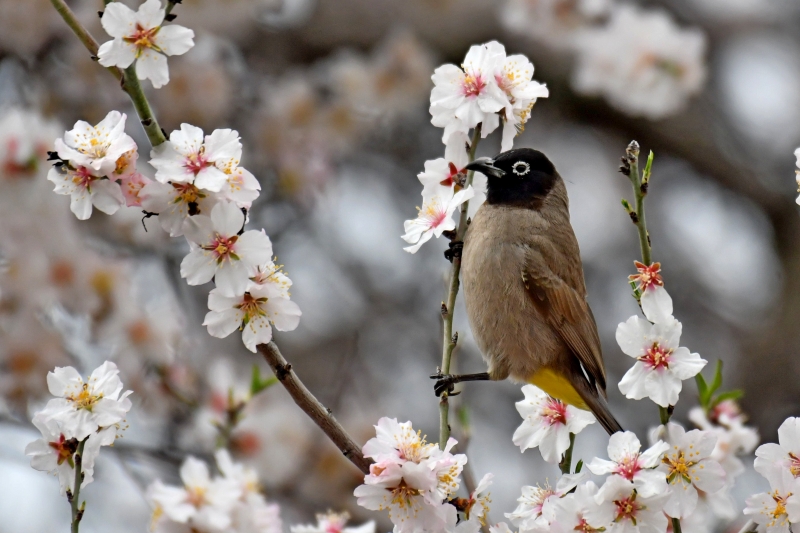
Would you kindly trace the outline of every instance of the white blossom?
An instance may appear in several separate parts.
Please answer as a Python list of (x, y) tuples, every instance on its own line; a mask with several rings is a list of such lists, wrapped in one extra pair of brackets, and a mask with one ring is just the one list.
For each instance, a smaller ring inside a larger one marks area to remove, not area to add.
[(504, 112), (504, 125), (502, 134), (501, 151), (504, 152), (512, 149), (515, 136), (521, 131), (528, 119), (532, 108), (538, 98), (545, 98), (549, 96), (549, 92), (546, 86), (532, 80), (534, 67), (527, 57), (519, 54), (505, 57), (495, 70), (495, 79), (497, 84), (506, 95), (507, 101)]
[[(605, 528), (606, 533), (666, 533), (668, 521), (666, 516), (663, 512), (663, 506), (669, 496), (666, 492), (649, 496), (645, 496), (637, 491), (635, 484), (619, 476), (610, 476), (598, 492), (596, 496), (597, 507), (589, 509), (586, 513), (585, 517), (589, 525), (595, 528)], [(612, 521), (607, 521), (610, 516)]]
[[(152, 148), (150, 164), (157, 169), (155, 177), (160, 183), (193, 183), (197, 188), (219, 193), (227, 186), (229, 194), (232, 186), (228, 181), (230, 175), (237, 169), (242, 153), (242, 147), (237, 130), (219, 129), (213, 131), (210, 135), (204, 136), (202, 129), (183, 122), (181, 129), (171, 132), (169, 141)], [(236, 174), (245, 186), (245, 180), (249, 189), (255, 188), (248, 176)]]
[(456, 224), (452, 217), (455, 210), (462, 204), (474, 196), (474, 189), (470, 186), (451, 195), (436, 195), (423, 200), (423, 204), (416, 219), (404, 221), (405, 234), (401, 237), (411, 245), (403, 249), (414, 254), (420, 247), (434, 236), (438, 238), (446, 231), (455, 229)]
[(77, 121), (72, 130), (65, 132), (64, 137), (55, 140), (55, 148), (59, 157), (64, 161), (70, 162), (73, 167), (89, 167), (95, 176), (111, 176), (117, 167), (118, 160), (127, 153), (137, 148), (135, 143), (131, 137), (125, 133), (126, 114), (113, 110), (108, 113), (104, 119), (95, 126), (83, 121)]
[(749, 515), (759, 526), (758, 531), (769, 533), (790, 533), (792, 524), (800, 524), (800, 483), (788, 470), (782, 470), (779, 475), (773, 475), (769, 478), (771, 490), (769, 493), (762, 493), (756, 494), (747, 499), (744, 514)]
[(785, 471), (798, 481), (798, 488), (800, 488), (800, 418), (790, 417), (783, 422), (778, 430), (779, 444), (769, 443), (763, 444), (756, 449), (755, 470), (772, 482), (782, 478)]
[(350, 518), (349, 513), (337, 513), (330, 511), (326, 514), (316, 514), (317, 524), (313, 525), (295, 525), (290, 527), (291, 533), (375, 533), (376, 526), (374, 521), (369, 521), (359, 526), (345, 527)]
[(445, 157), (427, 161), (424, 165), (424, 171), (418, 174), (418, 178), (423, 187), (422, 195), (425, 199), (436, 196), (449, 197), (462, 188), (458, 181), (464, 178), (464, 168), (470, 162), (466, 147), (469, 141), (467, 135), (459, 132), (450, 136), (446, 142)]
[(669, 449), (669, 445), (663, 441), (659, 441), (643, 452), (640, 452), (641, 443), (634, 433), (628, 431), (611, 434), (608, 446), (608, 453), (610, 460), (595, 458), (587, 464), (588, 470), (597, 475), (612, 474), (612, 477), (618, 477), (632, 483), (638, 494), (646, 497), (667, 492), (667, 483), (665, 474), (655, 469), (660, 463), (665, 452)]
[(663, 323), (651, 324), (635, 315), (618, 326), (616, 333), (617, 342), (624, 353), (637, 360), (633, 367), (625, 374), (619, 384), (620, 391), (631, 399), (651, 398), (655, 403), (663, 407), (676, 404), (682, 387), (682, 380), (688, 379), (700, 372), (707, 362), (698, 355), (679, 345), (682, 326), (680, 322), (674, 319)]
[(706, 75), (704, 59), (706, 44), (705, 34), (696, 29), (680, 29), (666, 11), (650, 9), (645, 10), (630, 4), (618, 4), (611, 14), (610, 21), (604, 26), (585, 31), (577, 41), (578, 58), (572, 84), (578, 92), (586, 94), (601, 94), (615, 107), (628, 114), (657, 119), (671, 115), (684, 108), (689, 97), (701, 91)]
[(524, 452), (527, 448), (539, 447), (542, 456), (547, 462), (556, 463), (560, 461), (563, 454), (569, 446), (569, 433), (576, 434), (583, 430), (586, 426), (595, 422), (595, 418), (591, 413), (566, 404), (561, 401), (551, 397), (543, 391), (532, 385), (526, 385), (521, 388), (525, 399), (516, 403), (516, 407), (524, 422), (515, 431), (512, 441)]
[(586, 475), (582, 474), (568, 474), (561, 476), (554, 489), (547, 483), (543, 486), (522, 486), (521, 495), (517, 500), (518, 504), (513, 512), (504, 515), (523, 531), (527, 531), (538, 528), (546, 528), (555, 520), (557, 503), (574, 489)]
[(48, 373), (47, 381), (50, 392), (58, 398), (51, 399), (41, 413), (44, 417), (56, 420), (63, 433), (69, 438), (75, 438), (81, 441), (99, 429), (121, 422), (131, 407), (131, 402), (128, 398), (132, 391), (122, 392), (123, 385), (118, 376), (119, 370), (113, 362), (107, 361), (94, 370), (86, 382), (73, 367), (56, 367), (54, 371)]
[(588, 523), (586, 516), (592, 512), (595, 523), (610, 524), (614, 518), (612, 509), (607, 506), (600, 508), (596, 501), (598, 488), (591, 480), (578, 486), (575, 491), (564, 496), (555, 502), (555, 518), (549, 526), (551, 531), (558, 533), (580, 532), (585, 533), (596, 533), (602, 531), (604, 526), (597, 528)]
[(579, 0), (567, 2), (560, 0), (507, 0), (500, 9), (500, 22), (509, 30), (525, 38), (534, 38), (553, 48), (568, 49), (573, 48), (577, 36), (583, 31), (590, 28), (608, 14), (613, 4), (611, 0)]
[(672, 322), (673, 303), (671, 298), (664, 287), (663, 279), (660, 274), (661, 264), (657, 262), (647, 266), (636, 260), (634, 264), (638, 273), (629, 276), (629, 280), (636, 284), (641, 295), (640, 300), (643, 312), (649, 321), (656, 323)]
[(90, 219), (94, 207), (109, 215), (116, 213), (126, 202), (120, 184), (104, 177), (99, 171), (87, 166), (72, 167), (64, 164), (59, 166), (55, 166), (48, 171), (47, 179), (56, 185), (53, 191), (57, 194), (70, 196), (70, 209), (80, 221)]
[(208, 304), (210, 310), (206, 315), (203, 325), (207, 326), (210, 335), (221, 338), (226, 337), (238, 329), (242, 330), (242, 341), (251, 352), (256, 352), (258, 344), (267, 344), (272, 338), (272, 326), (281, 331), (290, 331), (295, 329), (299, 323), (301, 312), (297, 304), (284, 296), (279, 286), (272, 284), (256, 285), (252, 283), (242, 296), (226, 296), (218, 287), (209, 293)]
[(190, 216), (203, 214), (208, 215), (217, 202), (217, 197), (208, 191), (202, 190), (190, 183), (173, 183), (163, 184), (157, 181), (150, 181), (141, 189), (140, 194), (142, 206), (146, 211), (157, 214), (159, 223), (164, 230), (172, 237), (184, 235), (184, 221)]
[(666, 424), (665, 439), (669, 446), (658, 468), (665, 476), (670, 487), (670, 497), (663, 509), (668, 516), (684, 519), (695, 511), (698, 499), (698, 490), (707, 493), (713, 493), (723, 489), (726, 479), (725, 471), (718, 462), (710, 457), (716, 445), (716, 436), (711, 431), (694, 430), (687, 432), (680, 426), (674, 423)]
[(185, 54), (194, 44), (194, 32), (182, 26), (173, 24), (164, 26), (165, 10), (161, 6), (160, 0), (146, 0), (135, 12), (119, 1), (106, 4), (101, 20), (103, 28), (114, 39), (102, 44), (97, 52), (100, 64), (107, 67), (114, 66), (127, 69), (135, 60), (138, 79), (150, 79), (156, 89), (170, 82), (166, 56)]
[(188, 285), (201, 285), (214, 278), (219, 294), (232, 297), (244, 294), (250, 282), (249, 278), (255, 274), (258, 267), (270, 261), (272, 257), (272, 246), (270, 240), (263, 231), (251, 230), (239, 234), (245, 222), (245, 216), (236, 205), (226, 202), (220, 202), (212, 208), (210, 216), (198, 215), (187, 218), (183, 231), (190, 244), (191, 252), (181, 262), (181, 276), (187, 279)]

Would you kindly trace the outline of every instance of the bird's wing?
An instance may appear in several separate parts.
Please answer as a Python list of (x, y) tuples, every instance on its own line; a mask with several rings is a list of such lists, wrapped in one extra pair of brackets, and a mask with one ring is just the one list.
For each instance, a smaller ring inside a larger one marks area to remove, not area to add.
[(586, 299), (582, 296), (549, 268), (539, 252), (530, 248), (526, 253), (525, 261), (521, 275), (523, 284), (535, 307), (577, 356), (590, 377), (599, 385), (601, 391), (605, 391), (606, 382), (600, 342), (595, 321)]

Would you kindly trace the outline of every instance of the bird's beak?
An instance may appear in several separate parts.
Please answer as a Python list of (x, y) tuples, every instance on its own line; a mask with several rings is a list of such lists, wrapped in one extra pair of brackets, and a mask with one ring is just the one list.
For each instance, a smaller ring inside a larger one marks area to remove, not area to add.
[(502, 170), (494, 166), (494, 162), (493, 159), (486, 157), (482, 157), (468, 164), (465, 168), (466, 169), (480, 172), (489, 177), (502, 178), (506, 173)]

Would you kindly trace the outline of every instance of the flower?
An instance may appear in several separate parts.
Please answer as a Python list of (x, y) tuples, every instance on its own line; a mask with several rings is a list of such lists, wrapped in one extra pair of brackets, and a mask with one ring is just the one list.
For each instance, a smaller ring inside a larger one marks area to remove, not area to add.
[(686, 347), (678, 347), (682, 328), (681, 323), (675, 319), (662, 323), (652, 324), (633, 315), (625, 322), (619, 324), (616, 333), (616, 339), (620, 347), (625, 354), (638, 360), (633, 367), (625, 374), (619, 384), (619, 390), (629, 398), (638, 400), (649, 396), (656, 404), (664, 407), (676, 404), (682, 387), (682, 380), (695, 376), (708, 363), (696, 353), (691, 353)]
[(206, 314), (203, 325), (207, 326), (210, 335), (220, 338), (226, 337), (237, 329), (242, 329), (242, 341), (250, 351), (255, 353), (258, 344), (267, 344), (272, 338), (272, 326), (281, 331), (290, 331), (295, 329), (299, 323), (301, 312), (296, 303), (286, 298), (279, 287), (273, 284), (257, 285), (252, 284), (242, 296), (226, 296), (218, 287), (209, 293), (208, 303), (210, 311)]
[(609, 439), (608, 450), (609, 460), (594, 458), (587, 466), (591, 472), (597, 475), (612, 474), (612, 477), (618, 477), (631, 483), (639, 494), (645, 497), (667, 493), (667, 483), (665, 474), (655, 469), (659, 464), (664, 453), (669, 449), (669, 445), (663, 441), (659, 441), (644, 452), (640, 452), (641, 444), (634, 433), (627, 431), (613, 434)]
[(237, 533), (282, 533), (282, 528), (279, 505), (268, 503), (260, 491), (258, 480), (258, 475), (254, 470), (232, 460), (229, 453), (226, 449), (219, 449), (214, 454), (216, 463), (225, 480), (229, 482), (240, 491), (241, 495), (239, 501), (235, 503), (231, 512), (232, 530)]
[(86, 220), (90, 218), (94, 207), (107, 214), (114, 214), (126, 201), (119, 183), (106, 179), (99, 171), (87, 166), (72, 167), (66, 164), (55, 166), (48, 171), (47, 179), (55, 184), (54, 192), (58, 195), (70, 195), (70, 209), (79, 220)]
[(657, 470), (665, 474), (670, 488), (670, 497), (663, 509), (668, 516), (685, 519), (695, 511), (698, 499), (698, 490), (708, 493), (716, 492), (724, 487), (726, 479), (725, 471), (718, 462), (710, 458), (716, 444), (716, 437), (713, 432), (694, 430), (687, 432), (680, 426), (670, 422), (666, 427), (666, 442), (670, 446), (664, 455)]
[[(32, 456), (31, 465), (34, 469), (47, 472), (55, 473), (59, 479), (62, 495), (67, 491), (74, 492), (75, 468), (75, 455), (78, 450), (79, 442), (75, 437), (69, 438), (61, 431), (58, 421), (42, 413), (37, 413), (32, 420), (35, 427), (41, 431), (42, 438), (28, 444), (25, 449), (25, 454)], [(82, 488), (93, 481), (93, 473), (95, 460), (99, 452), (100, 447), (113, 444), (116, 438), (116, 428), (112, 426), (91, 434), (86, 441), (81, 456)]]
[(751, 453), (756, 447), (759, 441), (759, 436), (755, 429), (744, 425), (745, 419), (734, 400), (729, 400), (718, 404), (710, 410), (708, 418), (702, 408), (697, 407), (690, 410), (688, 418), (700, 429), (714, 432), (717, 438), (715, 448), (710, 457), (720, 463), (730, 480), (745, 471), (744, 465), (737, 455), (743, 455)]
[(556, 505), (558, 501), (572, 491), (581, 481), (586, 476), (583, 474), (566, 474), (561, 477), (554, 490), (547, 483), (543, 487), (523, 486), (521, 496), (517, 499), (518, 505), (512, 513), (506, 513), (505, 516), (511, 520), (513, 524), (519, 527), (521, 531), (526, 531), (547, 526), (555, 519)]
[(55, 148), (60, 159), (70, 162), (72, 167), (89, 167), (93, 176), (110, 176), (116, 170), (118, 160), (127, 153), (137, 148), (135, 143), (131, 137), (125, 133), (126, 114), (114, 110), (109, 112), (103, 120), (94, 126), (84, 121), (77, 121), (72, 130), (65, 132), (64, 137), (56, 139)]
[(165, 16), (160, 0), (148, 0), (141, 4), (136, 12), (119, 2), (110, 3), (106, 6), (101, 19), (103, 29), (114, 39), (102, 44), (97, 52), (100, 64), (106, 67), (115, 66), (127, 69), (135, 60), (137, 75), (140, 80), (150, 79), (156, 89), (170, 82), (166, 56), (182, 55), (192, 48), (194, 34), (192, 30), (179, 25), (162, 26)]
[(756, 471), (772, 482), (782, 478), (784, 472), (788, 472), (794, 479), (798, 480), (798, 487), (800, 491), (800, 418), (790, 417), (783, 422), (778, 430), (779, 444), (767, 443), (758, 447), (754, 464)]
[(373, 459), (377, 464), (388, 462), (395, 462), (399, 464), (406, 461), (418, 463), (431, 457), (437, 447), (435, 443), (427, 443), (419, 433), (414, 431), (411, 422), (398, 423), (397, 419), (382, 417), (375, 426), (376, 435), (365, 443), (362, 450), (365, 457)]
[(465, 133), (457, 132), (450, 136), (447, 141), (445, 151), (445, 157), (427, 161), (424, 165), (425, 170), (417, 176), (423, 187), (422, 196), (428, 198), (436, 196), (445, 197), (450, 197), (458, 190), (463, 189), (464, 169), (469, 162), (469, 157), (466, 148), (469, 141)]
[(558, 533), (564, 533), (576, 531), (584, 533), (596, 533), (602, 531), (603, 525), (599, 529), (589, 525), (586, 516), (594, 511), (595, 522), (606, 524), (612, 523), (614, 517), (609, 507), (600, 508), (596, 502), (596, 496), (599, 488), (591, 481), (578, 485), (575, 492), (567, 494), (555, 502), (555, 518), (549, 529)]
[(482, 136), (485, 137), (500, 125), (497, 113), (508, 105), (507, 97), (497, 84), (494, 76), (495, 72), (505, 59), (505, 49), (500, 43), (493, 41), (485, 44), (472, 46), (466, 56), (461, 68), (451, 64), (442, 65), (435, 70), (432, 79), (435, 85), (431, 93), (430, 102), (434, 125), (444, 127), (446, 136), (442, 140), (446, 141), (453, 129), (466, 132), (470, 128), (482, 123)]
[(165, 485), (158, 479), (147, 488), (147, 497), (154, 509), (153, 516), (154, 524), (164, 517), (172, 521), (189, 525), (194, 528), (203, 530), (210, 529), (215, 531), (228, 529), (232, 524), (231, 511), (242, 495), (241, 489), (235, 481), (222, 478), (211, 479), (207, 465), (203, 462), (191, 456), (185, 460), (179, 472), (184, 487), (177, 487)]
[(538, 446), (545, 461), (556, 464), (569, 446), (570, 440), (570, 433), (577, 434), (588, 425), (595, 422), (594, 416), (590, 413), (566, 404), (559, 400), (552, 398), (543, 391), (532, 385), (526, 385), (521, 388), (526, 399), (516, 403), (516, 407), (519, 413), (523, 418), (523, 422), (515, 432), (512, 439), (514, 444), (520, 447), (521, 451)]
[(489, 510), (490, 494), (481, 495), (491, 486), (494, 475), (490, 473), (486, 473), (481, 479), (466, 501), (463, 509), (466, 520), (476, 520), (482, 524), (486, 522)]
[(664, 287), (663, 279), (660, 274), (661, 266), (658, 262), (652, 264), (648, 266), (638, 261), (633, 261), (637, 270), (637, 274), (629, 276), (629, 280), (636, 284), (637, 288), (641, 295), (640, 302), (644, 313), (648, 320), (655, 323), (667, 322), (671, 321), (673, 310), (673, 303), (671, 298)]
[(532, 80), (534, 65), (524, 55), (513, 55), (504, 58), (496, 67), (494, 75), (497, 84), (506, 95), (507, 101), (504, 112), (504, 124), (501, 145), (501, 153), (510, 150), (513, 146), (514, 137), (521, 131), (530, 115), (530, 111), (538, 98), (545, 98), (549, 96), (549, 92), (546, 86)]
[(606, 533), (665, 533), (667, 529), (667, 518), (663, 511), (663, 506), (670, 494), (664, 493), (647, 496), (637, 491), (634, 483), (619, 476), (610, 476), (596, 495), (597, 506), (588, 510), (585, 515), (587, 523), (594, 528), (606, 528)]
[(73, 367), (56, 367), (54, 371), (48, 373), (47, 380), (49, 391), (58, 398), (51, 399), (41, 413), (44, 417), (56, 420), (67, 438), (75, 438), (80, 442), (98, 429), (119, 423), (132, 406), (128, 397), (133, 391), (127, 391), (121, 394), (123, 385), (118, 376), (119, 370), (113, 362), (106, 361), (100, 367), (96, 368), (85, 382), (79, 373)]
[(247, 289), (249, 278), (255, 274), (258, 267), (270, 261), (272, 256), (272, 246), (270, 240), (263, 231), (251, 230), (239, 234), (244, 225), (245, 217), (241, 210), (234, 204), (226, 202), (220, 202), (212, 208), (210, 216), (198, 215), (188, 218), (184, 225), (184, 233), (190, 243), (191, 251), (181, 262), (181, 276), (187, 279), (189, 285), (203, 284), (214, 278), (219, 294), (230, 297), (243, 295)]
[[(202, 129), (183, 122), (181, 129), (171, 132), (169, 141), (153, 148), (150, 163), (157, 171), (155, 177), (160, 183), (193, 183), (197, 188), (215, 192), (221, 191), (228, 183), (229, 174), (237, 167), (242, 154), (242, 148), (237, 130), (219, 129), (204, 137)], [(251, 181), (247, 180), (248, 186), (252, 187)], [(240, 176), (244, 185), (245, 176)]]
[(128, 207), (134, 206), (138, 207), (142, 206), (142, 191), (147, 184), (152, 182), (150, 179), (137, 172), (134, 172), (127, 177), (120, 179), (120, 185), (122, 194)]
[(680, 29), (666, 11), (650, 9), (646, 10), (627, 4), (621, 4), (611, 11), (610, 21), (604, 26), (585, 31), (576, 41), (578, 56), (572, 84), (578, 93), (603, 95), (613, 106), (627, 114), (657, 119), (671, 115), (684, 108), (689, 97), (701, 90), (706, 76), (704, 57), (706, 45), (705, 35), (697, 29)]
[(47, 157), (46, 152), (52, 145), (52, 141), (62, 130), (56, 123), (45, 119), (38, 111), (15, 107), (5, 108), (0, 117), (0, 177), (13, 178), (34, 176), (41, 164)]
[(505, 2), (500, 12), (500, 22), (511, 32), (525, 38), (534, 38), (554, 48), (569, 49), (573, 47), (578, 34), (606, 16), (612, 4), (611, 0), (580, 0), (568, 2), (561, 0), (510, 0)]
[(452, 217), (453, 212), (462, 204), (474, 196), (474, 190), (471, 186), (450, 196), (444, 196), (436, 195), (423, 200), (423, 204), (416, 219), (405, 221), (404, 226), (406, 233), (401, 237), (407, 242), (413, 245), (403, 249), (408, 252), (414, 253), (433, 236), (440, 237), (444, 231), (455, 229), (456, 224)]
[(791, 524), (800, 523), (800, 484), (789, 471), (784, 470), (778, 475), (774, 475), (769, 478), (771, 490), (769, 493), (762, 493), (756, 494), (747, 499), (744, 514), (752, 516), (752, 520), (759, 524), (759, 530), (768, 533), (790, 533)]
[(259, 192), (261, 188), (260, 184), (253, 174), (242, 167), (237, 166), (232, 168), (228, 165), (224, 165), (223, 170), (226, 174), (226, 182), (222, 187), (221, 192), (224, 198), (236, 203), (237, 207), (249, 209), (255, 199), (259, 196)]
[(209, 214), (217, 201), (217, 197), (207, 191), (201, 190), (191, 183), (175, 183), (163, 184), (157, 181), (150, 181), (140, 191), (142, 206), (146, 211), (157, 214), (160, 225), (172, 237), (184, 235), (184, 222), (188, 217), (201, 214)]
[(290, 527), (291, 533), (375, 533), (375, 521), (370, 521), (359, 526), (349, 527), (345, 527), (350, 517), (347, 512), (337, 513), (330, 511), (328, 513), (316, 515), (317, 525), (296, 525)]

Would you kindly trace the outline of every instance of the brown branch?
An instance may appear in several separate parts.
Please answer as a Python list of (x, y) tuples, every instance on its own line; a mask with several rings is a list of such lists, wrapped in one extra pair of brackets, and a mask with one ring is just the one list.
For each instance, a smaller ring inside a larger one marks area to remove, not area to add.
[(296, 403), (323, 431), (328, 437), (351, 462), (364, 474), (368, 474), (371, 461), (364, 457), (359, 446), (335, 418), (330, 410), (325, 407), (305, 386), (299, 379), (274, 342), (258, 345), (259, 352), (263, 355), (278, 379)]

